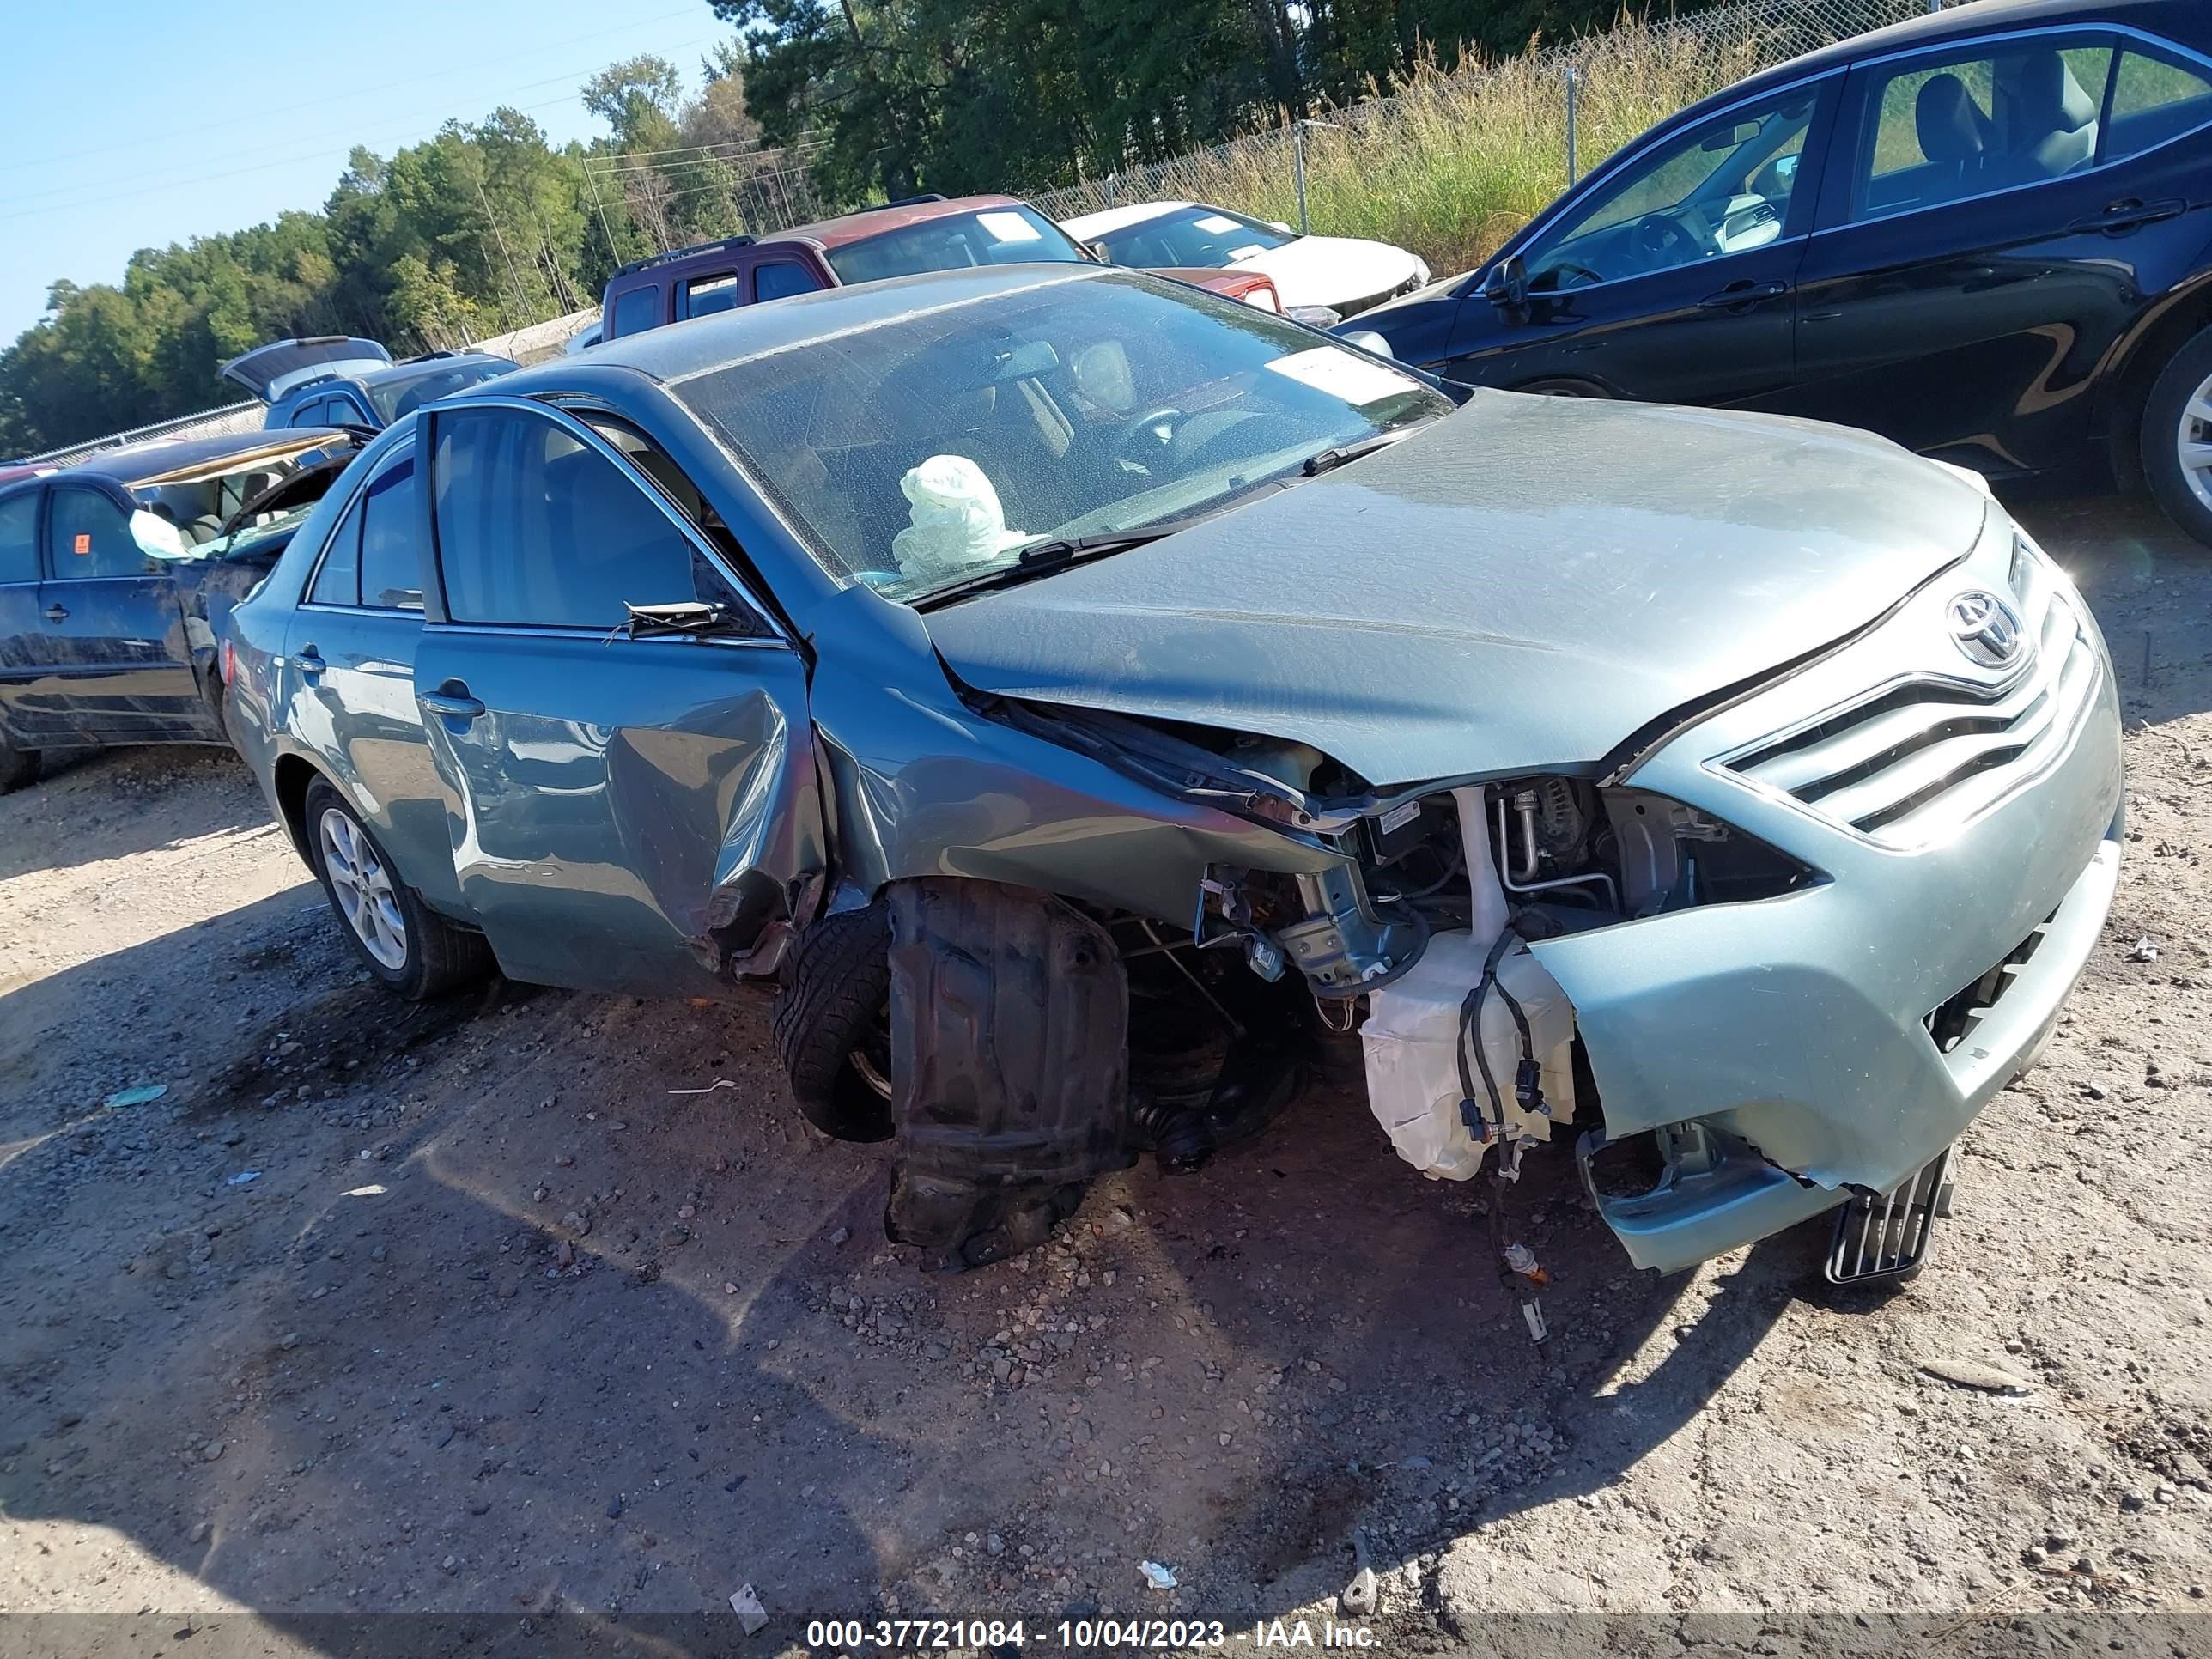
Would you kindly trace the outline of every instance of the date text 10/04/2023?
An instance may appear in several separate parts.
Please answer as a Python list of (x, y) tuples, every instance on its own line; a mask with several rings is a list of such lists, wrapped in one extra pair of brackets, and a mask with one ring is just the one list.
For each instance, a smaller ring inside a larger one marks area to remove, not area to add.
[[(1066, 1650), (1182, 1650), (1237, 1646), (1261, 1650), (1310, 1648), (1372, 1650), (1376, 1644), (1374, 1634), (1366, 1626), (1343, 1624), (1325, 1617), (1317, 1626), (1304, 1619), (1264, 1620), (1231, 1630), (1218, 1620), (1085, 1619), (1040, 1626), (1034, 1639)], [(811, 1621), (806, 1630), (806, 1645), (811, 1649), (831, 1647), (914, 1651), (938, 1649), (1024, 1647), (1032, 1638), (1025, 1620), (878, 1620)]]

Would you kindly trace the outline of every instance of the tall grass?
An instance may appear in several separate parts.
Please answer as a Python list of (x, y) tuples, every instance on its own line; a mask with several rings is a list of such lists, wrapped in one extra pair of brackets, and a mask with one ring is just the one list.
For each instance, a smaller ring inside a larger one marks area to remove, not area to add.
[[(1568, 185), (1565, 59), (1553, 53), (1533, 52), (1443, 72), (1429, 60), (1394, 95), (1319, 114), (1305, 136), (1308, 222), (1314, 233), (1381, 240), (1414, 250), (1439, 274), (1477, 266), (1510, 234), (1556, 198)], [(1739, 30), (1711, 30), (1625, 19), (1616, 29), (1581, 45), (1574, 55), (1578, 68), (1577, 163), (1583, 174), (1661, 118), (1774, 61), (1773, 44)], [(1273, 131), (1145, 171), (1143, 178), (1095, 182), (1047, 198), (1044, 210), (1063, 217), (1117, 200), (1178, 198), (1230, 207), (1264, 219), (1297, 223), (1297, 199), (1288, 134)]]

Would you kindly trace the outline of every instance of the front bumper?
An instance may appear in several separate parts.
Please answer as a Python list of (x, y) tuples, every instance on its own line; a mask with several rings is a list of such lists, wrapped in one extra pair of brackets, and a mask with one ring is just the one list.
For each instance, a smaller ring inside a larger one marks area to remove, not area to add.
[[(2122, 786), (2118, 702), (2107, 655), (2085, 607), (2052, 570), (2043, 597), (2075, 606), (2093, 674), (2066, 731), (2051, 732), (2015, 777), (1990, 768), (1963, 787), (1972, 811), (1913, 844), (1855, 828), (1723, 763), (1778, 732), (1822, 720), (1877, 688), (1922, 675), (1948, 646), (1943, 609), (1958, 592), (2003, 580), (2008, 534), (1923, 591), (1874, 634), (1783, 683), (1711, 716), (1637, 765), (1635, 786), (1686, 802), (1794, 855), (1830, 878), (1780, 899), (1684, 909), (1533, 947), (1574, 1003), (1611, 1140), (1695, 1121), (1719, 1157), (1632, 1198), (1592, 1194), (1636, 1265), (1673, 1272), (1831, 1208), (1852, 1189), (1887, 1191), (1947, 1147), (2031, 1057), (2082, 971), (2108, 911), (2118, 878)], [(1948, 1053), (1930, 1030), (1930, 1017), (2003, 963), (2002, 989)]]

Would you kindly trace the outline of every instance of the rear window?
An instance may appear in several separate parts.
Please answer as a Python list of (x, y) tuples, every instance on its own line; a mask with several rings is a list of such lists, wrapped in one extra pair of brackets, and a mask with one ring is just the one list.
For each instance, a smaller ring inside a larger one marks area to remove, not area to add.
[[(504, 359), (485, 359), (432, 368), (409, 377), (380, 380), (368, 390), (386, 425), (395, 422), (422, 405), (514, 370), (519, 366)], [(337, 418), (349, 418), (340, 410)]]
[(1025, 205), (1017, 204), (946, 215), (886, 232), (830, 250), (826, 258), (842, 282), (850, 284), (937, 270), (1025, 263), (1083, 263), (1086, 256), (1060, 228)]
[(605, 335), (609, 339), (651, 329), (659, 324), (659, 289), (650, 283), (617, 295), (611, 308)]

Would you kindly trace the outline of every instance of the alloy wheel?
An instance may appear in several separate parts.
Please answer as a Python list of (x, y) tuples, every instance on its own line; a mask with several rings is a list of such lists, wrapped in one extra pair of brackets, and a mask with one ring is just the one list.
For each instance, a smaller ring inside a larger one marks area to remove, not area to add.
[(2212, 380), (2209, 380), (2193, 392), (2185, 405), (2176, 437), (2177, 451), (2183, 477), (2197, 500), (2209, 510), (2212, 510)]
[(405, 926), (392, 878), (371, 842), (346, 812), (331, 806), (321, 813), (318, 830), (325, 869), (339, 909), (369, 955), (380, 964), (398, 973), (406, 966), (408, 947)]

